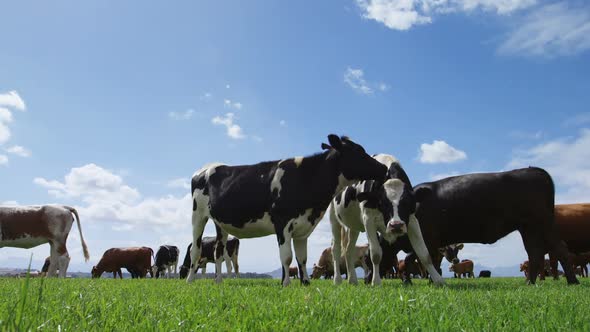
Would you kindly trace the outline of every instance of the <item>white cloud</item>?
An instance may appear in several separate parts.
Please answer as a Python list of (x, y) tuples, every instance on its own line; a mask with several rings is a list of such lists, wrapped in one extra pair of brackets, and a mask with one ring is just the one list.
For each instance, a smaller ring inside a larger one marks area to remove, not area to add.
[(5, 149), (8, 153), (9, 153), (17, 155), (23, 157), (30, 157), (31, 155), (31, 151), (21, 146), (16, 145)]
[(217, 116), (212, 119), (212, 123), (215, 125), (222, 125), (226, 127), (228, 136), (233, 139), (242, 139), (246, 137), (242, 132), (242, 128), (238, 125), (234, 123), (235, 117), (234, 113), (225, 113), (225, 116)]
[(552, 176), (558, 189), (556, 197), (556, 201), (563, 203), (572, 202), (583, 202), (590, 201), (590, 129), (585, 128), (580, 131), (578, 136), (574, 138), (571, 137), (558, 139), (539, 144), (529, 149), (516, 151), (513, 158), (509, 163), (507, 168), (516, 168), (532, 166), (537, 166), (546, 169)]
[(494, 12), (500, 15), (505, 15), (534, 5), (537, 0), (356, 0), (357, 4), (361, 10), (363, 18), (372, 19), (383, 24), (391, 29), (398, 30), (407, 30), (417, 25), (428, 24), (432, 22), (435, 15), (440, 15), (459, 12), (469, 13), (478, 10), (489, 12)]
[(434, 140), (432, 144), (425, 143), (421, 144), (420, 149), (419, 161), (423, 163), (450, 163), (466, 159), (467, 157), (466, 153), (453, 147), (444, 141), (440, 140)]
[(343, 76), (344, 81), (347, 85), (360, 94), (369, 95), (373, 94), (375, 88), (382, 92), (386, 91), (389, 87), (388, 85), (382, 82), (378, 83), (371, 83), (366, 81), (364, 77), (364, 71), (361, 69), (356, 69), (348, 67)]
[(212, 98), (212, 94), (208, 92), (205, 93), (198, 98), (203, 101), (208, 101)]
[(171, 188), (175, 188), (190, 189), (190, 182), (188, 178), (178, 178), (176, 179), (170, 180), (167, 184), (167, 186)]
[(228, 84), (226, 84), (226, 89), (230, 89), (230, 85)]
[(187, 120), (191, 118), (194, 114), (195, 112), (193, 109), (189, 109), (183, 112), (177, 112), (173, 111), (168, 113), (169, 117), (175, 120)]
[(5, 124), (1, 122), (0, 123), (0, 145), (4, 144), (5, 143), (9, 140), (11, 136), (11, 132), (9, 127)]
[(19, 205), (17, 201), (11, 200), (7, 201), (3, 201), (0, 205), (9, 206), (15, 206)]
[(22, 111), (26, 111), (26, 106), (23, 100), (20, 96), (16, 91), (10, 91), (6, 93), (0, 93), (0, 106), (9, 107)]
[(181, 197), (177, 197), (170, 195), (153, 198), (143, 198), (138, 190), (127, 185), (120, 176), (95, 164), (88, 164), (78, 168), (72, 168), (69, 173), (65, 175), (63, 182), (56, 180), (49, 180), (39, 177), (34, 179), (34, 183), (47, 189), (50, 195), (62, 199), (73, 199), (80, 200), (85, 204), (78, 209), (85, 218), (95, 222), (102, 222), (115, 223), (113, 228), (121, 231), (144, 227), (185, 227), (190, 223), (191, 199), (189, 193)]
[(1, 155), (0, 153), (0, 165), (5, 165), (8, 163), (8, 159), (5, 155)]
[(224, 107), (229, 108), (235, 109), (237, 110), (241, 110), (243, 105), (241, 103), (237, 102), (232, 102), (232, 101), (228, 99), (224, 99)]
[(578, 54), (590, 49), (590, 6), (574, 6), (565, 1), (557, 3), (548, 4), (538, 8), (525, 17), (522, 23), (516, 27), (498, 49), (499, 54), (510, 55), (541, 56), (549, 57)]

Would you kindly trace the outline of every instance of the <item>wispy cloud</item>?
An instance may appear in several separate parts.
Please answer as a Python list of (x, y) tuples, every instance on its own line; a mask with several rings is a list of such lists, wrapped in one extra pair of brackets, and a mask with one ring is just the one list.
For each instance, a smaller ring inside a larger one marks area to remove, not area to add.
[(215, 125), (222, 125), (226, 127), (227, 133), (228, 136), (233, 139), (243, 139), (247, 136), (244, 135), (241, 127), (235, 123), (235, 114), (230, 112), (225, 114), (224, 116), (217, 116), (212, 119), (212, 123)]
[(543, 136), (543, 131), (529, 132), (518, 130), (516, 130), (511, 132), (510, 131), (509, 136), (512, 138), (522, 140), (522, 139), (533, 140), (537, 140), (542, 138)]
[(193, 109), (189, 109), (183, 112), (177, 112), (173, 111), (168, 113), (169, 117), (175, 120), (186, 120), (191, 119), (195, 112)]
[(0, 93), (0, 106), (8, 107), (16, 109), (21, 111), (25, 111), (26, 107), (25, 103), (18, 93), (15, 91), (10, 91), (6, 93)]
[(435, 163), (451, 163), (466, 159), (467, 159), (467, 154), (463, 151), (457, 149), (453, 147), (444, 141), (440, 140), (434, 140), (432, 144), (423, 143), (420, 147), (419, 161), (422, 163), (434, 164)]
[(241, 110), (243, 105), (239, 102), (234, 102), (228, 99), (224, 99), (224, 107), (239, 110)]
[(381, 23), (391, 29), (398, 30), (407, 30), (415, 26), (432, 23), (434, 16), (460, 12), (468, 13), (478, 10), (504, 15), (535, 5), (537, 0), (355, 0), (362, 12), (362, 16), (367, 19), (371, 19)]
[(190, 182), (188, 178), (179, 178), (175, 179), (168, 181), (167, 186), (171, 188), (177, 188), (186, 189), (190, 189)]
[(6, 152), (17, 155), (21, 157), (30, 157), (31, 155), (31, 151), (21, 146), (16, 145), (6, 149), (5, 148)]
[(523, 19), (508, 36), (498, 49), (498, 53), (504, 55), (515, 55), (551, 57), (573, 55), (586, 51), (590, 48), (590, 5), (576, 6), (564, 1), (542, 6), (534, 10)]
[(370, 95), (374, 93), (375, 89), (382, 92), (386, 91), (390, 87), (386, 84), (381, 82), (379, 83), (371, 83), (367, 81), (364, 77), (364, 71), (361, 69), (356, 69), (348, 67), (343, 76), (344, 82), (351, 88), (355, 91), (361, 94)]
[(208, 92), (205, 93), (198, 97), (202, 101), (207, 101), (211, 100), (212, 96), (212, 94)]

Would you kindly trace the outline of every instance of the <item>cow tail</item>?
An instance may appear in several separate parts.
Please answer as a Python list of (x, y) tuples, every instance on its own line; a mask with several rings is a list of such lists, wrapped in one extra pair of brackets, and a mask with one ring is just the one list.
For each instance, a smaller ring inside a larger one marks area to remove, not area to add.
[(63, 206), (64, 208), (68, 210), (72, 213), (74, 214), (79, 232), (80, 237), (84, 255), (86, 263), (90, 258), (88, 249), (84, 239), (81, 227), (80, 219), (78, 213), (76, 209), (68, 206)]
[(156, 265), (156, 260), (154, 254), (154, 252), (152, 248), (149, 248), (151, 255), (153, 259), (154, 265)]

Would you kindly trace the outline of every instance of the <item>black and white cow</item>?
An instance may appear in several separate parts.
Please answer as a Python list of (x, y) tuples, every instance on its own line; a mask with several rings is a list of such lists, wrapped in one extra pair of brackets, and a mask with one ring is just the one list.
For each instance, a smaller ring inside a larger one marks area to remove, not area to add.
[[(292, 258), (291, 240), (294, 247), (302, 284), (310, 284), (306, 266), (307, 260), (307, 239), (321, 219), (333, 197), (347, 186), (361, 180), (384, 180), (386, 167), (367, 154), (363, 147), (348, 138), (328, 135), (330, 145), (323, 143), (324, 152), (308, 157), (298, 157), (243, 166), (209, 165), (194, 174), (191, 184), (193, 203), (192, 223), (193, 227), (193, 244), (191, 254), (191, 267), (187, 279), (188, 283), (194, 279), (198, 259), (201, 255), (202, 236), (206, 222), (211, 218), (219, 226), (218, 241), (227, 265), (229, 264), (226, 247), (228, 233), (241, 238), (260, 237), (275, 234), (277, 238), (282, 266), (282, 285), (287, 286), (290, 282), (288, 271)], [(216, 281), (221, 283), (221, 255), (216, 256)]]
[(172, 270), (176, 275), (179, 256), (180, 253), (178, 247), (171, 245), (163, 245), (159, 247), (154, 260), (155, 264), (153, 267), (153, 273), (157, 279), (162, 272), (169, 279), (172, 275)]
[[(334, 261), (334, 284), (340, 284), (342, 280), (340, 272), (341, 245), (345, 246), (345, 257), (348, 273), (349, 283), (354, 284), (358, 283), (352, 262), (356, 242), (360, 232), (366, 232), (374, 271), (379, 271), (382, 254), (381, 247), (379, 243), (379, 234), (389, 243), (395, 242), (397, 238), (407, 233), (413, 247), (430, 273), (435, 284), (441, 285), (445, 282), (433, 266), (430, 256), (423, 239), (418, 221), (414, 215), (415, 203), (411, 184), (405, 172), (396, 158), (390, 155), (380, 154), (373, 157), (379, 162), (387, 167), (387, 180), (383, 183), (371, 180), (362, 182), (348, 187), (339, 195), (334, 198), (329, 208), (329, 214), (333, 237), (332, 246)], [(372, 280), (372, 285), (381, 285), (380, 273), (373, 273)]]
[[(199, 260), (197, 269), (202, 268), (202, 274), (206, 275), (206, 267), (207, 263), (215, 263), (215, 253), (216, 237), (202, 237), (202, 247), (201, 256)], [(227, 241), (227, 252), (234, 269), (235, 277), (239, 279), (239, 268), (238, 259), (240, 242), (238, 238), (233, 237), (229, 237)], [(183, 264), (180, 269), (180, 278), (185, 278), (187, 277), (191, 262), (190, 255), (192, 243), (188, 245), (187, 252), (185, 256)], [(231, 272), (231, 264), (228, 270), (229, 275)]]
[(554, 253), (564, 268), (568, 284), (578, 284), (571, 265), (567, 263), (568, 249), (560, 239), (554, 220), (554, 185), (550, 176), (544, 169), (532, 167), (504, 172), (471, 174), (456, 176), (417, 185), (413, 190), (417, 205), (415, 214), (420, 223), (425, 243), (431, 253), (444, 246), (456, 243), (479, 243), (490, 244), (516, 230), (520, 232), (530, 261), (529, 268), (530, 282), (534, 283), (546, 252)]

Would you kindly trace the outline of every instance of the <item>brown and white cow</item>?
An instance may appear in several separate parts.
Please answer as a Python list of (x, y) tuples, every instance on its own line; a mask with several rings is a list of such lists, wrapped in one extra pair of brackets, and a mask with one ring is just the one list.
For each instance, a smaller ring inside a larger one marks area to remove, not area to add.
[[(319, 259), (317, 264), (314, 264), (311, 277), (314, 279), (319, 279), (322, 275), (327, 279), (334, 276), (334, 263), (332, 252), (332, 248), (328, 246), (322, 253)], [(353, 256), (354, 267), (362, 267), (366, 276), (368, 268), (364, 258), (368, 254), (369, 248), (368, 244), (360, 246), (356, 246)], [(347, 272), (344, 256), (340, 261), (340, 270), (345, 273)]]
[(468, 259), (465, 259), (460, 262), (456, 262), (450, 265), (449, 270), (449, 271), (454, 272), (454, 277), (457, 278), (461, 279), (462, 276), (474, 278), (474, 273), (473, 271), (474, 267), (474, 262)]
[(126, 268), (131, 274), (133, 278), (137, 277), (144, 278), (148, 272), (152, 278), (153, 276), (151, 260), (153, 256), (153, 250), (148, 247), (129, 247), (125, 248), (112, 248), (105, 251), (102, 257), (96, 266), (93, 267), (91, 273), (93, 278), (100, 278), (103, 272), (112, 272), (115, 279), (117, 272), (122, 280), (121, 268)]
[(411, 254), (406, 256), (403, 260), (399, 261), (398, 268), (398, 275), (400, 279), (404, 280), (404, 282), (409, 282), (409, 276), (417, 277), (418, 276), (422, 278), (426, 278), (426, 272), (420, 262), (418, 262), (417, 256)]
[(83, 237), (79, 217), (76, 209), (68, 206), (58, 205), (45, 205), (43, 206), (6, 206), (0, 207), (0, 247), (15, 247), (29, 249), (45, 243), (50, 243), (50, 263), (48, 269), (47, 275), (51, 277), (56, 275), (57, 270), (59, 270), (59, 276), (65, 278), (70, 259), (66, 246), (66, 242), (74, 220), (73, 214), (76, 220), (84, 255), (86, 262), (90, 258), (87, 247)]

